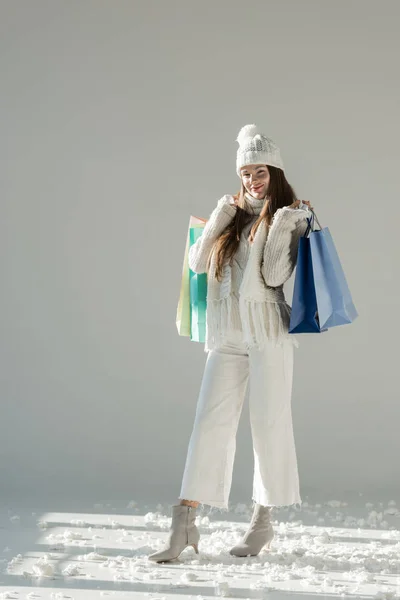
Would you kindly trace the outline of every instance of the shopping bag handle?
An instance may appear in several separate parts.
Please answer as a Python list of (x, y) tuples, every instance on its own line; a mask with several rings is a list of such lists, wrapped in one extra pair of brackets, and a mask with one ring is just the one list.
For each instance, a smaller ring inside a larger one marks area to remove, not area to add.
[(304, 235), (304, 237), (308, 237), (310, 233), (315, 231), (315, 221), (316, 221), (318, 225), (320, 230), (322, 230), (322, 227), (313, 209), (310, 209), (312, 216), (309, 218), (307, 217), (308, 226)]

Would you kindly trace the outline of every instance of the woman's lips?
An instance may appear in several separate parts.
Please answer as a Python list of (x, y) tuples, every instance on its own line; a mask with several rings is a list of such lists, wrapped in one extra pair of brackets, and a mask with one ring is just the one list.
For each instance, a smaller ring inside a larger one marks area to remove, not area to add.
[(250, 188), (252, 189), (252, 191), (256, 192), (261, 191), (261, 190), (263, 187), (263, 185), (259, 185), (261, 186), (255, 187)]

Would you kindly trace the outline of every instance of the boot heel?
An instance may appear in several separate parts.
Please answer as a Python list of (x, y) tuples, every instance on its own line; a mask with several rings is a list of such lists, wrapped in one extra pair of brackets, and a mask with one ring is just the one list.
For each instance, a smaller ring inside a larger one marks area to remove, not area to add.
[(241, 557), (252, 556), (258, 555), (262, 548), (270, 549), (271, 542), (274, 536), (274, 534), (270, 518), (270, 508), (256, 503), (254, 507), (253, 514), (249, 528), (240, 543), (230, 550), (230, 554)]
[(192, 546), (198, 555), (198, 543), (200, 535), (195, 524), (196, 514), (196, 508), (178, 504), (172, 507), (172, 519), (169, 537), (164, 549), (150, 555), (149, 560), (156, 562), (165, 562), (175, 560), (187, 546)]

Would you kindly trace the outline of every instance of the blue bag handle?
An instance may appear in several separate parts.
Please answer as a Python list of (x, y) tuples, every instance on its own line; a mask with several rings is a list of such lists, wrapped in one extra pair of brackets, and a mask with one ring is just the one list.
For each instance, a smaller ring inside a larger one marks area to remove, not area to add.
[(322, 230), (322, 227), (313, 209), (310, 209), (312, 216), (309, 218), (307, 217), (308, 226), (305, 232), (304, 237), (309, 237), (310, 233), (315, 231), (315, 221), (316, 221), (318, 225), (320, 230)]

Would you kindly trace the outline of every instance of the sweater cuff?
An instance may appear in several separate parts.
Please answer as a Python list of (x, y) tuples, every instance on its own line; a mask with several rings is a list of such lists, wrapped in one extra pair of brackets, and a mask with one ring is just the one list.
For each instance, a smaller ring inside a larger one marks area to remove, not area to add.
[(224, 212), (232, 218), (234, 217), (237, 211), (237, 207), (233, 203), (233, 196), (229, 195), (224, 195), (218, 202), (218, 207)]
[(311, 212), (307, 209), (296, 208), (292, 208), (285, 206), (285, 207), (278, 209), (275, 214), (271, 225), (271, 229), (277, 227), (283, 227), (290, 231), (294, 229), (299, 222), (304, 221), (310, 216)]
[(216, 207), (210, 216), (203, 233), (201, 237), (216, 239), (224, 230), (232, 220), (236, 213), (236, 207), (230, 204), (229, 204), (231, 196), (223, 196), (218, 202)]

